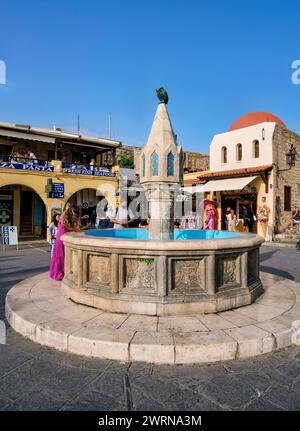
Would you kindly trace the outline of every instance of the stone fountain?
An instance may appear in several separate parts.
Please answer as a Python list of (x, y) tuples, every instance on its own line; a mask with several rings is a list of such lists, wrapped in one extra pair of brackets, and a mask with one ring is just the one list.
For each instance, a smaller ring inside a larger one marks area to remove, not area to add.
[(213, 231), (174, 231), (173, 206), (173, 189), (182, 185), (183, 179), (183, 154), (173, 130), (167, 108), (168, 97), (166, 91), (161, 88), (157, 90), (159, 101), (148, 141), (141, 154), (141, 183), (146, 188), (150, 213), (149, 229), (128, 229), (93, 231), (82, 233), (69, 233), (63, 236), (66, 257), (65, 268), (65, 276), (62, 285), (67, 297), (78, 303), (113, 312), (130, 313), (161, 316), (166, 315), (206, 313), (214, 313), (239, 307), (252, 303), (263, 291), (259, 275), (259, 248), (264, 239), (256, 235)]

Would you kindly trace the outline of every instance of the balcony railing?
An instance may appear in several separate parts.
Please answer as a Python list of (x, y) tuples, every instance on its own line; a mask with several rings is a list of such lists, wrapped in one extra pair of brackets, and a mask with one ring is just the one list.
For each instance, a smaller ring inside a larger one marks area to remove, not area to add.
[(76, 163), (62, 162), (62, 168), (64, 169), (64, 173), (69, 174), (74, 174), (89, 175), (98, 176), (115, 177), (116, 174), (112, 172), (111, 167), (104, 167), (99, 165), (81, 164)]
[(43, 172), (53, 172), (54, 170), (53, 165), (52, 167), (50, 162), (46, 160), (41, 160), (34, 158), (30, 158), (24, 157), (20, 155), (10, 156), (4, 155), (0, 155), (0, 168), (4, 168), (8, 169), (17, 170), (38, 171)]
[(28, 158), (24, 156), (24, 157), (20, 155), (14, 156), (0, 155), (0, 163), (25, 164), (23, 165), (32, 165), (44, 167), (50, 167), (52, 163), (46, 160), (42, 160), (34, 158)]
[[(53, 172), (54, 168), (51, 161), (24, 157), (19, 155), (15, 156), (0, 155), (0, 168), (13, 169), (25, 170), (32, 171), (36, 171)], [(66, 162), (62, 162), (61, 166), (65, 174), (72, 174), (87, 175), (98, 176), (115, 177), (116, 174), (112, 172), (111, 167), (102, 167), (104, 166), (86, 164)]]

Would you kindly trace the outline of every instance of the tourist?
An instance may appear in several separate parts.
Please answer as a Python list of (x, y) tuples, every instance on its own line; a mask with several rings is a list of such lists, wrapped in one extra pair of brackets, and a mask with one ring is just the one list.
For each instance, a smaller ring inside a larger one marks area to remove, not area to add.
[(227, 230), (231, 232), (235, 230), (236, 223), (237, 219), (237, 217), (233, 209), (230, 209), (229, 214), (228, 212), (226, 216), (227, 224)]
[(212, 203), (211, 203), (206, 206), (206, 214), (205, 229), (214, 230), (216, 229), (217, 225), (217, 211), (215, 205)]
[(95, 163), (95, 159), (91, 159), (90, 166), (90, 170), (93, 171), (94, 171)]
[(300, 223), (300, 212), (298, 207), (295, 207), (292, 213), (292, 216), (290, 224), (292, 228), (295, 225), (299, 225)]
[(123, 229), (128, 227), (128, 225), (132, 224), (135, 220), (132, 212), (128, 207), (126, 199), (122, 200), (120, 204), (114, 213), (110, 218), (110, 220), (113, 224), (113, 228), (116, 229)]
[[(27, 153), (26, 157), (31, 160), (36, 164), (37, 162), (37, 158), (35, 154), (34, 155), (33, 151), (29, 150)], [(33, 162), (28, 162), (31, 163)]]
[(228, 224), (227, 215), (230, 214), (231, 208), (232, 207), (227, 207), (225, 213), (224, 219), (225, 225), (225, 230), (228, 230)]
[(61, 239), (62, 235), (68, 232), (78, 232), (81, 230), (80, 221), (80, 210), (78, 206), (74, 205), (69, 205), (63, 213), (61, 217), (56, 235), (56, 239), (54, 247), (53, 255), (51, 260), (50, 269), (49, 273), (51, 278), (58, 281), (63, 279), (64, 275), (64, 245)]
[(257, 220), (259, 221), (262, 231), (263, 237), (266, 239), (267, 228), (269, 217), (270, 210), (266, 204), (264, 203), (260, 206), (259, 207), (257, 213)]
[(60, 217), (60, 214), (55, 212), (52, 218), (52, 221), (49, 226), (50, 241), (51, 247), (51, 259), (53, 255), (54, 246), (57, 234)]
[(252, 232), (253, 230), (254, 219), (254, 215), (252, 210), (250, 206), (243, 206), (242, 208), (242, 212), (243, 222), (244, 228), (246, 232)]
[(104, 197), (100, 197), (98, 202), (96, 206), (96, 228), (99, 229), (103, 229), (112, 228), (113, 224), (110, 222), (110, 218), (114, 216), (114, 212), (113, 208), (109, 205), (107, 201)]

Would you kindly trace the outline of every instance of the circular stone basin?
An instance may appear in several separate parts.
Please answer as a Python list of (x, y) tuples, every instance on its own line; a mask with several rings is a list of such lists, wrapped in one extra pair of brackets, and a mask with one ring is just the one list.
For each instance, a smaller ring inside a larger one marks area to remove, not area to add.
[[(184, 229), (175, 229), (174, 231), (173, 240), (194, 240), (215, 239), (234, 238), (241, 237), (239, 233), (230, 232), (226, 231), (208, 230)], [(148, 229), (142, 229), (144, 228), (136, 229), (130, 228), (128, 229), (106, 229), (89, 231), (85, 232), (85, 235), (100, 237), (118, 238), (140, 240), (148, 240)]]
[(84, 233), (69, 233), (62, 236), (65, 246), (65, 275), (62, 285), (67, 296), (76, 302), (112, 312), (131, 313), (160, 316), (164, 315), (210, 313), (214, 313), (231, 309), (250, 304), (264, 291), (259, 276), (259, 248), (263, 241), (262, 237), (252, 234), (243, 234), (221, 231), (189, 230), (174, 230), (174, 240), (148, 240), (148, 229), (108, 229), (102, 230), (88, 231)]

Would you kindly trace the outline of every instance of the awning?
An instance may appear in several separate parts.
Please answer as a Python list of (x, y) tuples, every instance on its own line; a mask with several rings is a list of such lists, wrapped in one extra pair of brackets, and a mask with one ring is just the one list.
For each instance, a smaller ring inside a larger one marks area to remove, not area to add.
[(25, 133), (16, 131), (6, 130), (0, 129), (0, 134), (1, 136), (10, 137), (35, 141), (50, 143), (55, 143), (55, 138), (50, 137), (46, 136), (37, 135), (29, 133)]
[(237, 190), (241, 190), (250, 183), (258, 177), (256, 176), (252, 176), (248, 177), (240, 177), (223, 179), (215, 180), (208, 181), (204, 186), (204, 192), (222, 191)]
[(205, 186), (203, 185), (196, 184), (194, 185), (185, 185), (182, 187), (181, 187), (180, 191), (184, 193), (188, 193), (192, 194), (197, 193), (204, 193), (205, 190), (204, 189)]

